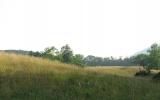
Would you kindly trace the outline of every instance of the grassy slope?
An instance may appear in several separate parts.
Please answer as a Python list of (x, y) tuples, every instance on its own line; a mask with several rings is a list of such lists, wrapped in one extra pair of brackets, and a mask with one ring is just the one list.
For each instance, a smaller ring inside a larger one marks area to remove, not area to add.
[[(12, 54), (0, 53), (0, 100), (160, 100), (160, 83), (151, 81), (153, 80), (144, 79), (140, 79), (132, 77), (124, 77), (113, 75), (108, 75), (104, 73), (109, 73), (108, 69), (102, 69), (96, 70), (92, 68), (88, 68), (82, 69), (72, 65), (63, 64), (58, 62), (54, 62), (47, 60), (32, 57), (24, 56), (19, 56)], [(110, 70), (112, 74), (113, 70)], [(119, 72), (119, 70), (118, 70), (114, 72)]]

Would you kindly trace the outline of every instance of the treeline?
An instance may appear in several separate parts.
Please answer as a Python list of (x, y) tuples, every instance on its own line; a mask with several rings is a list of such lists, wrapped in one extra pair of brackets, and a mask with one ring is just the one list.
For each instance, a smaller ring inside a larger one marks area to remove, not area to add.
[(135, 64), (134, 65), (132, 57), (130, 58), (123, 58), (125, 59), (119, 58), (118, 59), (111, 57), (105, 57), (105, 58), (93, 56), (94, 55), (89, 55), (86, 57), (82, 56), (84, 55), (78, 54), (74, 54), (73, 51), (69, 45), (68, 44), (63, 46), (62, 46), (60, 50), (59, 50), (55, 47), (53, 46), (45, 48), (44, 51), (39, 52), (39, 51), (36, 52), (32, 51), (16, 50), (5, 50), (5, 52), (12, 53), (27, 55), (38, 57), (40, 57), (52, 60), (57, 60), (65, 63), (74, 64), (80, 66), (134, 66)]
[(123, 59), (121, 58), (115, 59), (117, 58), (109, 57), (104, 57), (106, 58), (91, 56), (93, 55), (88, 55), (90, 56), (85, 57), (85, 61), (86, 65), (93, 66), (133, 66), (137, 65), (133, 63), (133, 58), (131, 57), (127, 57)]
[(53, 46), (45, 48), (44, 51), (39, 52), (19, 50), (5, 50), (5, 52), (11, 53), (15, 53), (20, 54), (33, 56), (38, 57), (40, 57), (52, 60), (57, 60), (65, 63), (74, 64), (80, 66), (133, 66), (137, 65), (145, 67), (143, 68), (145, 69), (149, 71), (149, 70), (154, 68), (155, 69), (159, 69), (160, 67), (160, 45), (159, 45), (156, 43), (152, 45), (151, 46), (146, 53), (137, 54), (137, 55), (130, 57), (122, 59), (123, 58), (118, 58), (118, 59), (111, 57), (105, 57), (105, 58), (93, 56), (94, 55), (89, 55), (86, 57), (80, 54), (74, 54), (72, 49), (71, 48), (68, 44), (61, 47), (61, 49), (59, 50)]

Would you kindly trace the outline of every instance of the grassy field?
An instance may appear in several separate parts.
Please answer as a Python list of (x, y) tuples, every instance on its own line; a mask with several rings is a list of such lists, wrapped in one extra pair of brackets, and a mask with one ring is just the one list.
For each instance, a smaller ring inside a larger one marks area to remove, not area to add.
[(139, 67), (140, 68), (142, 67), (134, 66), (130, 67), (116, 66), (102, 66), (104, 67), (100, 66), (96, 66), (98, 67), (88, 67), (84, 69), (87, 70), (99, 73), (105, 73), (103, 74), (108, 73), (109, 74), (122, 76), (133, 77), (135, 73), (139, 71)]
[(100, 67), (94, 67), (96, 68), (89, 67), (83, 68), (79, 68), (73, 65), (64, 64), (59, 62), (46, 60), (44, 59), (31, 57), (12, 54), (0, 53), (0, 100), (160, 100), (160, 82), (154, 81), (150, 79), (141, 78), (137, 78), (133, 77), (134, 73), (139, 69), (135, 67), (126, 68), (124, 67), (106, 67), (108, 68)]

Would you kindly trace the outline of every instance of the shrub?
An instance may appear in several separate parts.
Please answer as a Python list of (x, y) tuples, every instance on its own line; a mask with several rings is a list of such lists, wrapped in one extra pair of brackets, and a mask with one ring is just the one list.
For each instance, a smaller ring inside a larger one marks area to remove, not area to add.
[(134, 75), (137, 76), (145, 76), (149, 75), (150, 72), (143, 70), (138, 72)]

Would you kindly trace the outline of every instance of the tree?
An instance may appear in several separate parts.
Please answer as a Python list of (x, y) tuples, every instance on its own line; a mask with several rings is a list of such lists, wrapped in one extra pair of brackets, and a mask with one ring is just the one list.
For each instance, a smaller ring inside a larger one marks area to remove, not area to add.
[(149, 67), (150, 69), (157, 68), (157, 70), (160, 66), (160, 45), (159, 45), (155, 43), (155, 44), (152, 45), (148, 51), (149, 55)]
[(116, 59), (112, 57), (104, 57), (106, 58), (91, 56), (93, 55), (88, 55), (87, 58), (86, 56), (84, 60), (86, 65), (91, 66), (134, 66), (135, 64), (133, 62), (133, 58), (132, 57), (128, 58), (126, 58), (122, 59), (121, 57), (118, 59)]
[(159, 69), (160, 65), (160, 45), (159, 45), (155, 43), (156, 44), (151, 45), (151, 46), (147, 52), (147, 54), (140, 54), (135, 57), (135, 63), (139, 64), (139, 65), (144, 67), (146, 70), (150, 71), (150, 69)]
[(51, 47), (49, 47), (45, 48), (44, 53), (47, 54), (55, 55), (58, 50), (53, 46)]
[(29, 51), (28, 55), (36, 57), (41, 57), (42, 56), (40, 52), (36, 51), (37, 52)]
[(138, 64), (139, 66), (143, 66), (143, 67), (145, 70), (148, 64), (148, 57), (150, 57), (146, 54), (139, 54), (135, 56), (134, 59), (134, 63)]
[(94, 61), (96, 65), (96, 66), (103, 65), (103, 58), (101, 57), (95, 57)]
[(71, 63), (73, 55), (73, 53), (69, 45), (67, 44), (61, 48), (62, 61), (66, 63)]
[(43, 51), (42, 55), (44, 58), (48, 58), (52, 60), (53, 60), (57, 57), (54, 56), (57, 56), (58, 49), (57, 49), (53, 46), (45, 48), (44, 53)]
[(86, 56), (84, 60), (86, 65), (92, 66), (96, 66), (94, 60), (95, 60), (95, 56), (91, 55), (88, 55), (87, 58)]
[(73, 56), (72, 61), (73, 64), (83, 67), (84, 65), (84, 56), (80, 54), (77, 54)]

